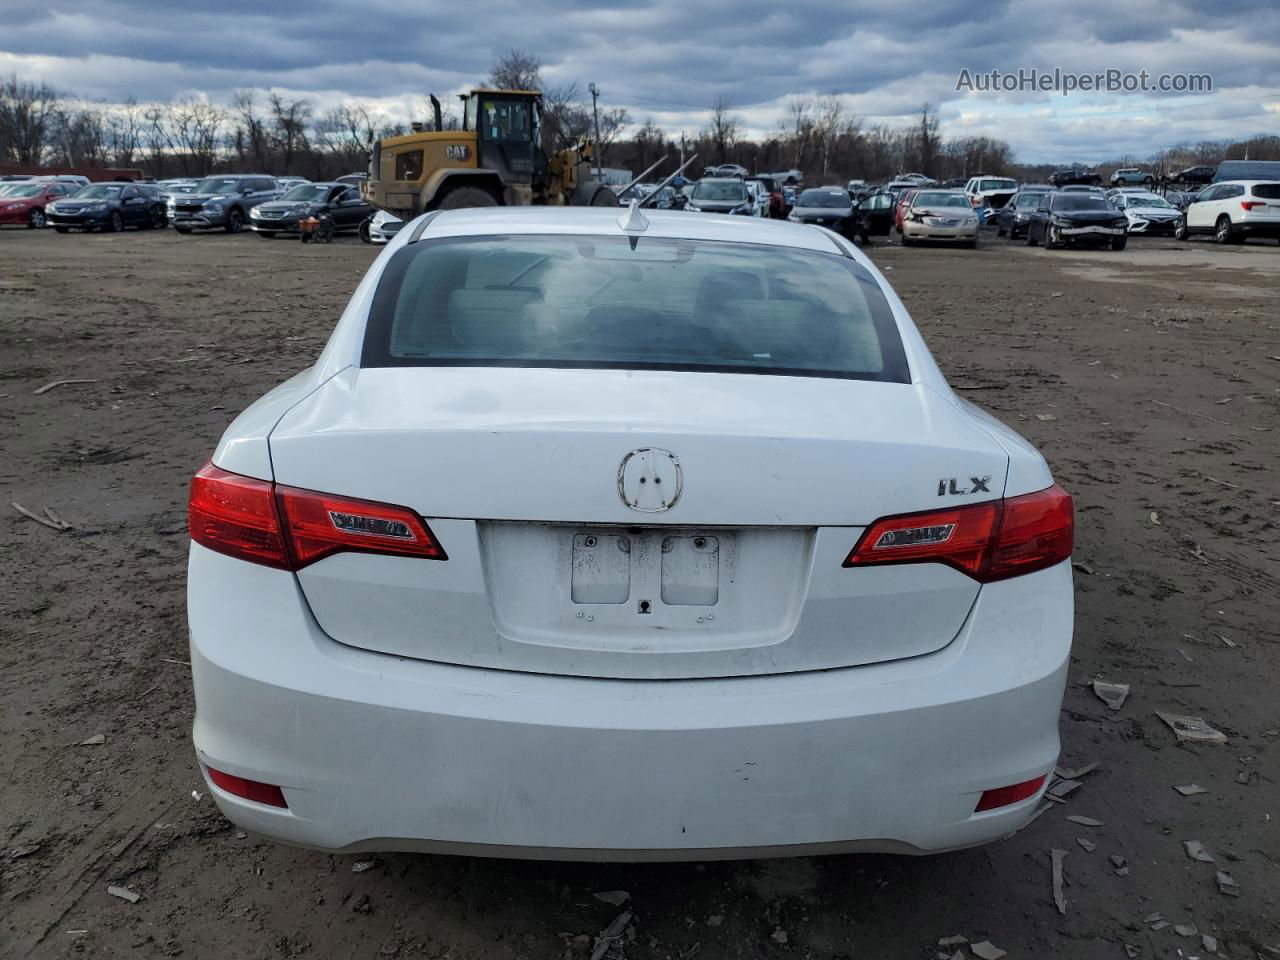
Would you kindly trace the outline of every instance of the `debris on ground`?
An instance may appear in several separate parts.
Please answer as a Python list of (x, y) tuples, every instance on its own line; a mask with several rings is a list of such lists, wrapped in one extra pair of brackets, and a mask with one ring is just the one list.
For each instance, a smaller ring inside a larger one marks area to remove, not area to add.
[(615, 907), (620, 906), (630, 898), (629, 892), (620, 890), (594, 892), (593, 897), (597, 900)]
[(1149, 516), (1150, 523), (1157, 525), (1161, 525), (1158, 513), (1154, 511), (1152, 511)]
[(774, 930), (770, 938), (776, 943), (784, 945), (788, 942), (788, 935), (785, 930), (779, 928)]
[(1239, 897), (1239, 886), (1228, 872), (1224, 871), (1217, 871), (1216, 880), (1219, 891), (1225, 895), (1233, 897)]
[(116, 885), (108, 885), (107, 890), (108, 894), (133, 904), (137, 903), (142, 899), (141, 895), (125, 887)]
[(1069, 852), (1059, 849), (1053, 849), (1051, 853), (1052, 867), (1052, 885), (1054, 902), (1060, 914), (1065, 916), (1067, 904), (1064, 891), (1063, 863)]
[(1121, 943), (1124, 949), (1127, 957), (1131, 960), (1140, 956), (1140, 951), (1137, 947), (1127, 943)]
[(1101, 827), (1105, 825), (1104, 822), (1090, 817), (1078, 815), (1069, 815), (1066, 819), (1069, 821), (1080, 825), (1092, 827)]
[(1172, 788), (1184, 796), (1192, 796), (1210, 792), (1207, 789), (1197, 784), (1193, 783), (1192, 784), (1176, 785)]
[(1257, 782), (1260, 779), (1258, 771), (1239, 771), (1236, 776), (1235, 781), (1242, 785), (1250, 785)]
[(1195, 936), (1199, 933), (1198, 929), (1193, 925), (1189, 924), (1175, 924), (1173, 927), (1174, 932), (1180, 936), (1187, 937)]
[(1101, 765), (1100, 761), (1094, 761), (1078, 768), (1070, 769), (1059, 767), (1055, 767), (1055, 775), (1064, 780), (1078, 780), (1098, 769)]
[(1040, 421), (1047, 422), (1056, 421), (1057, 419), (1056, 415), (1050, 414), (1036, 414), (1036, 419)]
[(1183, 843), (1185, 849), (1188, 856), (1192, 859), (1199, 862), (1213, 863), (1215, 861), (1211, 854), (1207, 851), (1201, 842), (1196, 840), (1190, 840)]
[(1007, 955), (1007, 952), (995, 946), (989, 941), (981, 941), (970, 945), (971, 952), (980, 960), (1000, 960)]
[(1047, 794), (1062, 800), (1071, 793), (1083, 785), (1082, 781), (1074, 780), (1061, 779), (1057, 781), (1048, 789)]
[(41, 844), (38, 842), (30, 842), (14, 847), (8, 851), (8, 859), (13, 860), (21, 859), (32, 855), (41, 849)]
[(1048, 810), (1052, 807), (1052, 803), (1043, 803), (1014, 833), (1024, 830)]
[(203, 801), (203, 794), (198, 791), (194, 790), (191, 793), (191, 798), (197, 802)]
[(1156, 715), (1174, 731), (1179, 741), (1204, 742), (1226, 742), (1226, 736), (1206, 723), (1202, 718), (1156, 711)]
[(1075, 839), (1079, 846), (1087, 852), (1092, 852), (1096, 849), (1097, 845), (1086, 838), (1079, 837)]
[(96, 379), (80, 379), (62, 379), (53, 381), (42, 386), (33, 391), (33, 395), (41, 395), (57, 387), (64, 385), (69, 385), (90, 384), (100, 382)]
[(25, 517), (51, 529), (62, 532), (74, 529), (71, 524), (63, 520), (50, 508), (45, 508), (45, 516), (41, 516), (15, 501), (11, 501), (11, 506), (19, 513)]
[(105, 744), (105, 735), (100, 733), (92, 736), (82, 741), (70, 745), (74, 746), (96, 746)]
[(1094, 680), (1091, 685), (1094, 693), (1101, 700), (1112, 710), (1118, 710), (1122, 707), (1130, 692), (1129, 684), (1111, 683), (1099, 680)]
[(381, 863), (380, 858), (373, 857), (354, 861), (352, 865), (351, 872), (355, 874), (363, 873), (373, 869)]
[(1201, 934), (1201, 941), (1202, 949), (1207, 953), (1218, 953), (1218, 941), (1216, 938), (1206, 934)]
[(720, 926), (723, 924), (725, 917), (718, 914), (709, 916), (706, 922), (707, 926), (715, 928)]
[(372, 914), (372, 908), (371, 899), (368, 894), (362, 894), (352, 906), (352, 911), (357, 913)]
[(621, 938), (632, 917), (631, 911), (623, 911), (603, 930), (596, 939), (590, 960), (602, 960), (614, 942)]
[(968, 937), (958, 934), (939, 939), (937, 944), (939, 947), (956, 946), (960, 946), (968, 943)]

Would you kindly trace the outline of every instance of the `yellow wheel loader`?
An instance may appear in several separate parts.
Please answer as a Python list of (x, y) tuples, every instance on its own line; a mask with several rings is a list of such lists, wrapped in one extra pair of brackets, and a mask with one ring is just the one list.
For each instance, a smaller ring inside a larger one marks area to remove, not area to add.
[(442, 131), (440, 102), (432, 95), (436, 131), (419, 131), (374, 142), (368, 180), (361, 186), (365, 200), (406, 220), (428, 210), (470, 207), (529, 204), (618, 206), (615, 193), (592, 175), (593, 144), (589, 141), (548, 156), (541, 147), (540, 119), (543, 98), (539, 92), (478, 89), (466, 95), (462, 130)]

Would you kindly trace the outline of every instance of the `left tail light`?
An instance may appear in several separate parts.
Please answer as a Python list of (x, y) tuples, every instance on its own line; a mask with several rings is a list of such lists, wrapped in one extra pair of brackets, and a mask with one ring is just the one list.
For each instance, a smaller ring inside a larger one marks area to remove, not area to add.
[(192, 479), (189, 504), (189, 530), (193, 541), (220, 553), (267, 566), (296, 571), (334, 553), (361, 552), (444, 560), (448, 557), (423, 518), (409, 508), (303, 490), (231, 473), (208, 463)]
[(1071, 557), (1074, 539), (1074, 511), (1071, 497), (1057, 485), (1023, 496), (934, 511), (883, 518), (868, 526), (844, 562), (845, 567), (931, 562), (947, 564), (984, 584), (1051, 567)]

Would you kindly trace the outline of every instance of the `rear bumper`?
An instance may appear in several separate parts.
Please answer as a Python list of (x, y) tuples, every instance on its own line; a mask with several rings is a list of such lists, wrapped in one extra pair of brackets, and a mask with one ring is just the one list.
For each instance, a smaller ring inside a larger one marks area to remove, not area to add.
[[(1071, 642), (1072, 602), (1069, 564), (983, 588), (957, 640), (934, 654), (874, 666), (767, 677), (678, 681), (593, 680), (450, 666), (366, 652), (333, 642), (317, 628), (291, 574), (243, 563), (192, 545), (189, 581), (189, 623), (197, 711), (193, 736), (201, 764), (284, 788), (287, 811), (244, 800), (208, 785), (222, 812), (243, 828), (292, 844), (331, 850), (417, 850), (538, 858), (645, 860), (725, 858), (861, 850), (920, 853), (970, 846), (998, 838), (1022, 824), (1039, 798), (979, 814), (972, 812), (983, 790), (1029, 780), (1052, 769), (1059, 751), (1057, 725)], [(228, 610), (253, 611), (251, 619), (229, 618)]]
[(1280, 237), (1280, 220), (1243, 220), (1233, 225), (1236, 231), (1243, 235), (1273, 238)]

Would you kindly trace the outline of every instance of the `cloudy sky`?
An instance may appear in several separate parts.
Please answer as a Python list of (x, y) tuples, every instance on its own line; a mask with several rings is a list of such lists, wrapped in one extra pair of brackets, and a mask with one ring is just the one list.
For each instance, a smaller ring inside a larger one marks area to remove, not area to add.
[[(214, 3), (179, 0), (0, 0), (0, 74), (48, 82), (61, 90), (108, 101), (196, 96), (225, 103), (237, 87), (269, 87), (313, 99), (321, 110), (347, 99), (363, 101), (391, 120), (421, 115), (424, 93), (451, 94), (482, 80), (495, 56), (516, 47), (540, 56), (547, 84), (598, 82), (605, 106), (624, 106), (638, 123), (649, 118), (670, 131), (695, 131), (705, 123), (710, 104), (724, 96), (744, 127), (758, 135), (775, 129), (792, 97), (836, 94), (863, 123), (904, 123), (926, 101), (938, 107), (944, 136), (991, 135), (1006, 139), (1023, 162), (1085, 162), (1127, 155), (1140, 159), (1177, 142), (1280, 133), (1280, 4), (1270, 0), (934, 0), (928, 3), (878, 0), (656, 0), (647, 4), (610, 0), (323, 0), (224, 0)], [(1213, 92), (1188, 94), (1002, 93), (956, 92), (960, 72), (1054, 70), (1083, 74), (1111, 69), (1138, 74), (1211, 74)]]

